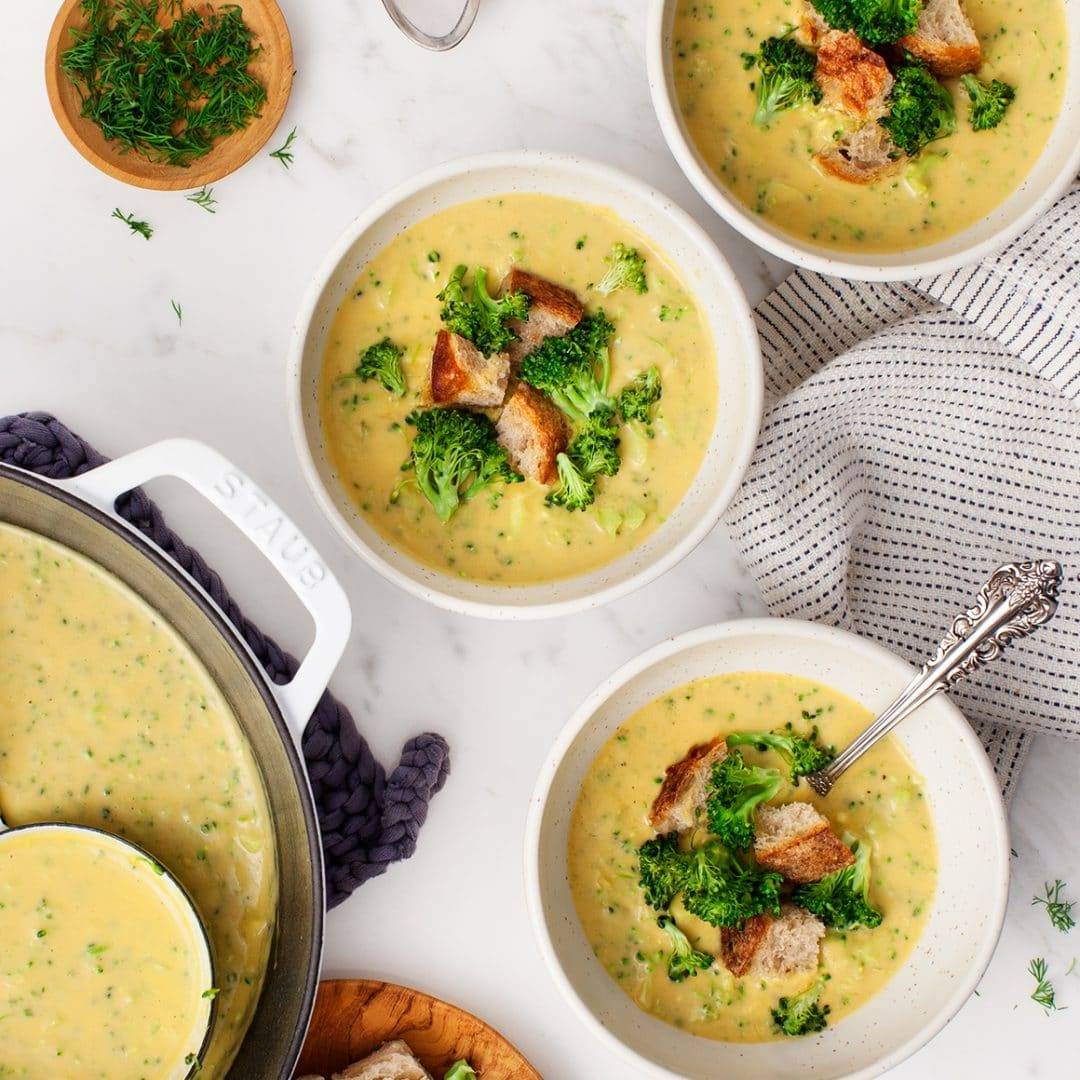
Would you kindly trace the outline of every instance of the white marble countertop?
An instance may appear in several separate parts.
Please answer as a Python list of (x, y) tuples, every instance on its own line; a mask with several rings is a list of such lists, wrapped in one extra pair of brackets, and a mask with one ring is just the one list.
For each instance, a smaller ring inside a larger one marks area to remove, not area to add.
[[(111, 456), (168, 435), (191, 435), (213, 444), (264, 485), (307, 530), (347, 588), (355, 609), (354, 637), (334, 683), (384, 762), (393, 766), (402, 740), (423, 728), (443, 732), (452, 744), (454, 773), (434, 805), (415, 857), (372, 883), (329, 917), (325, 969), (327, 976), (372, 976), (414, 985), (461, 1004), (502, 1029), (549, 1079), (634, 1076), (580, 1026), (547, 975), (533, 941), (524, 905), (521, 849), (527, 803), (541, 759), (570, 711), (604, 675), (668, 634), (764, 609), (721, 529), (662, 581), (604, 610), (547, 624), (490, 624), (438, 612), (385, 583), (345, 550), (307, 492), (291, 444), (285, 413), (284, 358), (293, 312), (327, 246), (372, 197), (429, 164), (467, 153), (526, 146), (591, 155), (638, 174), (676, 198), (714, 234), (755, 302), (784, 271), (721, 223), (694, 194), (666, 150), (650, 106), (643, 60), (644, 0), (485, 0), (473, 35), (452, 55), (429, 55), (406, 43), (374, 0), (283, 0), (296, 48), (296, 88), (274, 146), (297, 124), (296, 162), (290, 172), (264, 154), (215, 189), (219, 211), (211, 217), (176, 194), (149, 193), (122, 186), (92, 169), (66, 144), (49, 111), (40, 69), (55, 1), (19, 5), (9, 13), (4, 76), (6, 161), (0, 185), (0, 410), (50, 409)], [(1080, 745), (1042, 740), (1032, 755), (1011, 812), (1015, 874), (1005, 935), (980, 991), (935, 1041), (893, 1074), (901, 1077), (1078, 1075), (1080, 1011), (1047, 1016), (1029, 998), (1028, 960), (1047, 956), (1062, 1005), (1080, 1007), (1080, 967), (1063, 974), (1080, 949), (1080, 928), (1061, 936), (1029, 901), (1044, 877), (1066, 877), (1080, 897), (1080, 836), (1076, 824)], [(296, 649), (305, 643), (296, 612), (235, 537), (190, 496), (168, 483), (153, 487), (186, 537), (218, 564), (236, 595), (265, 628)], [(109, 217), (115, 206), (152, 222), (156, 233), (148, 243)], [(457, 0), (412, 0), (411, 8), (447, 23)], [(446, 693), (469, 670), (488, 674), (466, 692)], [(184, 309), (180, 326), (169, 301)]]

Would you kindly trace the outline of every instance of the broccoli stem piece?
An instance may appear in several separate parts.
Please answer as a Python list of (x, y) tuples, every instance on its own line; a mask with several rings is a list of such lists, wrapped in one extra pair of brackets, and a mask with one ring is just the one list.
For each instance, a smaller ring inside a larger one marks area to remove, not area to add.
[(815, 104), (821, 100), (822, 90), (813, 79), (817, 61), (814, 54), (789, 37), (771, 37), (760, 43), (758, 54), (747, 54), (748, 63), (756, 63), (760, 74), (757, 83), (757, 104), (753, 122), (760, 127), (766, 125), (780, 112), (809, 102)]
[(824, 988), (824, 980), (818, 979), (812, 986), (799, 995), (780, 998), (776, 1008), (771, 1011), (772, 1018), (777, 1030), (788, 1036), (796, 1037), (816, 1033), (825, 1029), (830, 1009), (829, 1005), (819, 1006), (819, 1000)]
[(780, 755), (788, 766), (792, 783), (797, 784), (802, 776), (808, 775), (828, 765), (835, 758), (835, 748), (822, 746), (818, 741), (818, 729), (816, 725), (806, 737), (794, 731), (793, 725), (789, 721), (783, 729), (770, 732), (740, 732), (727, 736), (728, 747), (751, 745), (760, 751), (772, 750)]
[(636, 376), (620, 393), (618, 397), (619, 410), (625, 422), (638, 421), (648, 425), (652, 418), (652, 407), (662, 398), (662, 382), (659, 370), (655, 365)]
[(450, 1068), (445, 1075), (444, 1080), (478, 1080), (477, 1074), (465, 1059), (460, 1059), (452, 1064)]
[(966, 74), (961, 77), (961, 82), (970, 99), (969, 121), (973, 131), (982, 131), (995, 128), (1001, 123), (1009, 106), (1015, 98), (1015, 89), (1010, 85), (995, 78), (989, 83), (982, 82), (972, 75)]
[(798, 886), (793, 895), (793, 901), (819, 917), (828, 926), (840, 929), (851, 929), (860, 925), (874, 929), (882, 923), (883, 915), (869, 903), (870, 874), (870, 853), (868, 845), (857, 841), (851, 846), (856, 859), (853, 864), (826, 876), (817, 882)]
[(598, 292), (605, 296), (620, 289), (630, 289), (641, 295), (648, 291), (645, 269), (645, 259), (637, 250), (617, 241), (613, 246), (611, 252), (604, 260), (609, 268), (595, 287)]
[(669, 914), (664, 914), (658, 917), (658, 924), (669, 937), (672, 950), (668, 957), (667, 968), (668, 977), (674, 982), (680, 982), (711, 966), (714, 958), (711, 954), (695, 949), (691, 944), (685, 933), (680, 929)]
[(370, 346), (361, 352), (357, 366), (352, 373), (342, 379), (356, 379), (360, 381), (376, 380), (388, 391), (400, 397), (405, 395), (407, 391), (406, 382), (401, 363), (404, 352), (400, 347), (393, 344), (388, 336), (381, 341)]
[(955, 110), (950, 93), (922, 65), (909, 63), (901, 66), (895, 73), (895, 81), (889, 97), (890, 114), (878, 121), (888, 132), (898, 147), (909, 155), (915, 156), (930, 142), (953, 133), (956, 129)]
[(752, 845), (754, 838), (753, 814), (758, 805), (774, 797), (780, 789), (782, 778), (777, 770), (747, 765), (739, 751), (733, 751), (713, 766), (706, 803), (706, 811), (709, 829), (732, 851), (748, 850)]

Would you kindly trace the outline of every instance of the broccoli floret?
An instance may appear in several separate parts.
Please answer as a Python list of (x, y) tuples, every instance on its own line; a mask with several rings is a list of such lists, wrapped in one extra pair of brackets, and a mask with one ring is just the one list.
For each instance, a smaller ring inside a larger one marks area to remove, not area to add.
[(444, 1080), (478, 1080), (477, 1074), (464, 1058), (453, 1063), (445, 1075)]
[(890, 114), (880, 119), (879, 123), (887, 130), (898, 147), (913, 157), (930, 142), (953, 133), (956, 128), (955, 109), (949, 92), (922, 65), (910, 63), (902, 66), (895, 72), (895, 81), (889, 97)]
[(917, 28), (922, 4), (921, 0), (813, 0), (813, 5), (831, 27), (841, 30), (852, 30), (868, 45), (875, 46), (891, 43), (912, 32)]
[(774, 797), (781, 786), (782, 778), (777, 770), (747, 765), (739, 751), (733, 751), (713, 766), (706, 802), (706, 810), (709, 829), (731, 850), (739, 851), (750, 849), (754, 838), (753, 814), (757, 805)]
[(403, 350), (386, 337), (383, 340), (368, 347), (360, 353), (358, 364), (352, 373), (343, 376), (343, 380), (356, 379), (361, 381), (376, 380), (387, 390), (400, 396), (404, 396), (407, 390), (406, 382), (401, 365)]
[(995, 78), (988, 84), (982, 82), (972, 75), (966, 74), (961, 77), (961, 82), (970, 100), (969, 121), (973, 130), (978, 131), (988, 130), (996, 127), (1003, 119), (1007, 109), (1015, 97), (1015, 89), (1010, 85)]
[(413, 470), (418, 487), (434, 508), (439, 519), (444, 523), (452, 517), (459, 505), (492, 484), (522, 481), (522, 477), (513, 470), (506, 452), (497, 442), (494, 426), (487, 416), (462, 409), (441, 408), (424, 411), (416, 410), (408, 416), (407, 422), (416, 428), (410, 455), (402, 467), (404, 471)]
[(688, 853), (683, 879), (682, 898), (686, 910), (709, 924), (719, 927), (740, 926), (747, 919), (767, 911), (779, 917), (782, 876), (772, 871), (760, 873), (746, 866), (717, 842), (713, 841)]
[(587, 475), (568, 453), (559, 453), (556, 458), (558, 477), (557, 483), (548, 493), (545, 500), (548, 506), (559, 506), (571, 511), (584, 510), (594, 502), (596, 497), (596, 481), (594, 476)]
[(757, 85), (757, 105), (753, 121), (758, 126), (766, 125), (780, 112), (807, 102), (816, 103), (821, 100), (822, 90), (814, 80), (816, 56), (790, 37), (771, 37), (761, 42), (758, 54), (751, 54), (759, 70)]
[(614, 403), (608, 394), (610, 375), (610, 359), (608, 346), (615, 329), (602, 310), (593, 315), (586, 315), (567, 335), (546, 338), (541, 345), (523, 360), (520, 374), (524, 381), (548, 394), (556, 404), (574, 420), (582, 422), (599, 409), (613, 410)]
[(637, 375), (620, 393), (618, 397), (619, 410), (624, 420), (628, 422), (636, 420), (646, 424), (650, 422), (652, 408), (662, 397), (662, 381), (658, 368), (654, 366)]
[(568, 450), (568, 455), (585, 475), (592, 477), (601, 475), (612, 476), (617, 474), (621, 465), (619, 450), (620, 441), (614, 415), (610, 410), (600, 409), (589, 416), (582, 431), (575, 437)]
[(517, 336), (504, 324), (510, 320), (527, 318), (530, 300), (525, 293), (518, 291), (496, 300), (488, 294), (485, 269), (481, 267), (474, 272), (471, 288), (466, 287), (464, 280), (468, 268), (462, 264), (455, 268), (443, 289), (436, 296), (442, 303), (441, 318), (447, 329), (471, 341), (486, 356), (502, 351)]
[(793, 894), (793, 901), (815, 914), (828, 926), (840, 929), (849, 929), (860, 925), (872, 928), (880, 926), (883, 916), (869, 902), (870, 871), (868, 846), (857, 841), (852, 848), (856, 860), (852, 865), (831, 873), (816, 883), (800, 885)]
[(680, 929), (670, 915), (664, 914), (658, 918), (658, 924), (667, 934), (670, 940), (672, 949), (667, 961), (667, 973), (672, 982), (680, 982), (711, 966), (714, 958), (711, 954), (695, 949), (691, 944), (685, 933)]
[(620, 289), (629, 288), (639, 294), (647, 293), (648, 289), (645, 273), (645, 258), (636, 250), (617, 241), (613, 246), (611, 252), (604, 260), (608, 265), (608, 270), (595, 287), (598, 292), (605, 296)]
[(647, 903), (657, 910), (666, 911), (677, 894), (681, 891), (686, 878), (687, 856), (679, 848), (677, 834), (669, 833), (644, 842), (638, 850), (639, 880)]
[(792, 724), (788, 722), (783, 729), (770, 732), (742, 732), (729, 735), (726, 740), (729, 747), (744, 745), (754, 745), (759, 751), (773, 750), (783, 758), (789, 767), (791, 781), (796, 784), (802, 776), (808, 775), (828, 765), (835, 758), (835, 748), (822, 746), (818, 741), (818, 730), (816, 726), (805, 736), (795, 732)]
[(825, 983), (820, 978), (808, 989), (798, 996), (780, 998), (776, 1008), (770, 1011), (777, 1030), (789, 1036), (801, 1036), (816, 1033), (825, 1029), (830, 1008), (827, 1004), (821, 1007), (818, 1003)]

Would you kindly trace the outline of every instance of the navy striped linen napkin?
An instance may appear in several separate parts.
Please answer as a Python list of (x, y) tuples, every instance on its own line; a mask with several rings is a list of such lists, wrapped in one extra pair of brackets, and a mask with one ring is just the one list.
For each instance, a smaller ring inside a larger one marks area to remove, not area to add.
[(1027, 555), (1059, 559), (1067, 571), (1055, 619), (952, 694), (984, 742), (1007, 798), (1011, 793), (1033, 734), (1044, 733), (1080, 739), (1080, 444), (1080, 186), (1074, 186), (1030, 231), (996, 256), (966, 270), (909, 284), (867, 284), (796, 271), (755, 312), (765, 359), (767, 406), (762, 434), (746, 480), (725, 520), (772, 613), (841, 625), (876, 640), (915, 663), (925, 659), (952, 618), (967, 606), (996, 564)]

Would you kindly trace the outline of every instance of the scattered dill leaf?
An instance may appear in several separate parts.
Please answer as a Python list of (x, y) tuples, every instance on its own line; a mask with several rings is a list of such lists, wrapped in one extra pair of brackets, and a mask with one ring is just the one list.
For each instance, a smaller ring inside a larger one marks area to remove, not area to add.
[(216, 213), (216, 207), (217, 201), (213, 195), (213, 188), (207, 188), (205, 185), (200, 191), (187, 195), (186, 199), (203, 209), (212, 214)]
[(153, 234), (153, 228), (148, 222), (134, 219), (134, 213), (124, 214), (119, 208), (115, 208), (111, 216), (127, 224), (133, 234), (138, 234), (149, 240)]
[(117, 142), (125, 152), (134, 151), (155, 162), (184, 167), (209, 152), (216, 140), (241, 130), (258, 115), (266, 100), (266, 89), (247, 69), (258, 48), (238, 6), (185, 8), (181, 0), (81, 0), (86, 25), (71, 30), (72, 43), (61, 56), (61, 67), (82, 99), (81, 115), (97, 125), (107, 140)]
[(1044, 905), (1052, 925), (1061, 932), (1067, 932), (1076, 925), (1075, 920), (1071, 913), (1075, 901), (1063, 901), (1060, 895), (1063, 889), (1067, 887), (1065, 882), (1057, 878), (1053, 884), (1044, 883), (1045, 897), (1035, 896), (1032, 900), (1032, 906)]
[(1036, 987), (1030, 996), (1033, 1001), (1042, 1006), (1048, 1014), (1054, 1011), (1064, 1011), (1056, 1004), (1054, 987), (1047, 978), (1047, 965), (1044, 958), (1035, 958), (1030, 962), (1028, 970), (1030, 975), (1036, 980)]
[(182, 319), (183, 315), (182, 308), (174, 299), (170, 301), (173, 310), (178, 320), (178, 323), (182, 325)]
[(287, 170), (290, 167), (294, 159), (294, 155), (291, 149), (297, 133), (297, 129), (295, 126), (289, 133), (283, 146), (276, 150), (271, 152), (269, 156), (278, 159)]

